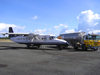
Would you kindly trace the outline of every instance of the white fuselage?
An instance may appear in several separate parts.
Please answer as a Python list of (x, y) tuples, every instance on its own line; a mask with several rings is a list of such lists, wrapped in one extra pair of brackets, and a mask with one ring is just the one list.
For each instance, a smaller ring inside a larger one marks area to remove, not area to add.
[(30, 35), (32, 34), (25, 36), (21, 35), (21, 36), (12, 37), (11, 40), (17, 43), (26, 44), (38, 44), (43, 45), (41, 44), (46, 45), (44, 44), (51, 45), (60, 45), (58, 44), (62, 45), (60, 44), (66, 44), (67, 45), (68, 44), (67, 41), (61, 39), (55, 38), (53, 37), (55, 36), (45, 35)]

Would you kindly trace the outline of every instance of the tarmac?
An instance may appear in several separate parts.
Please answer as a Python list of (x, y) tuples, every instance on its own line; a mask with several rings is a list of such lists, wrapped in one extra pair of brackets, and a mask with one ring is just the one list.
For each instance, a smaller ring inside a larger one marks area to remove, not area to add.
[(17, 44), (12, 42), (0, 42), (0, 75), (100, 75), (100, 50), (96, 51), (88, 50), (90, 51), (83, 51), (80, 49), (76, 51), (74, 49), (70, 48), (65, 49), (61, 50), (59, 50), (55, 47), (57, 46), (42, 46), (38, 49), (34, 48), (28, 49), (27, 50), (26, 45)]

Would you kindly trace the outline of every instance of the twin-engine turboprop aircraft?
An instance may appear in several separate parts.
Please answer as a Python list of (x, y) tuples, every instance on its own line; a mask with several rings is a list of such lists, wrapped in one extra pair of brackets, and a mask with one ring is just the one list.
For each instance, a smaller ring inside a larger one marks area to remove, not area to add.
[(9, 38), (13, 41), (20, 44), (26, 44), (27, 46), (27, 48), (34, 47), (34, 46), (38, 48), (41, 46), (39, 45), (58, 45), (56, 46), (60, 49), (62, 49), (62, 47), (64, 47), (68, 46), (68, 42), (62, 39), (55, 38), (54, 36), (48, 35), (43, 35), (31, 33), (30, 34), (26, 33), (14, 33), (13, 29), (11, 28), (13, 27), (9, 27), (9, 33), (3, 33), (3, 35), (9, 35)]

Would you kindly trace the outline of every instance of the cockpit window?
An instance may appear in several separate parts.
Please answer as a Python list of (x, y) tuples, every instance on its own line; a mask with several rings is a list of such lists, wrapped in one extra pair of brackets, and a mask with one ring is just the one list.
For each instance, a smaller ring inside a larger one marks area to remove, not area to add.
[(55, 38), (52, 36), (48, 38), (51, 40)]
[(100, 40), (100, 36), (96, 36), (96, 40)]

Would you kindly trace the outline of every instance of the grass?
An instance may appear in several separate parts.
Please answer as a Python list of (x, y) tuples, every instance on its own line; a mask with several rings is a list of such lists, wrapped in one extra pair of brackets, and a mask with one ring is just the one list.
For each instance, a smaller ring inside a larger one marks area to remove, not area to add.
[(8, 38), (0, 38), (0, 42), (13, 42)]

